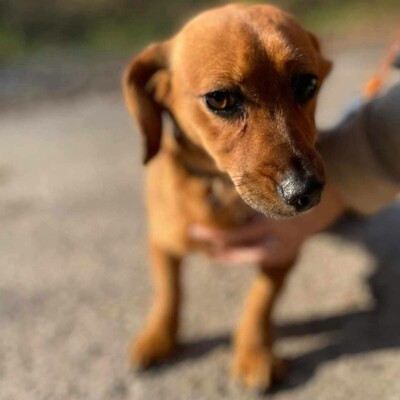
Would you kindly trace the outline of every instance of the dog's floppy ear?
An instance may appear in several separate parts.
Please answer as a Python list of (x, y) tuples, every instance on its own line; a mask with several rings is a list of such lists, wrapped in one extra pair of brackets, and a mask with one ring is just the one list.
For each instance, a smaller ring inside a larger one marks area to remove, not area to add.
[[(145, 151), (143, 161), (145, 164), (158, 152), (161, 143), (162, 121), (162, 104), (158, 101), (160, 96), (156, 94), (161, 90), (156, 87), (157, 83), (153, 84), (152, 79), (157, 73), (167, 69), (167, 43), (157, 43), (149, 46), (132, 60), (125, 72), (123, 80), (123, 86), (125, 99), (128, 106), (129, 110), (136, 120), (145, 140)], [(163, 80), (164, 86), (166, 85), (165, 79)]]
[(332, 62), (326, 59), (322, 56), (321, 47), (319, 41), (316, 36), (312, 33), (308, 31), (308, 34), (312, 44), (315, 50), (319, 53), (320, 57), (320, 64), (322, 76), (323, 79), (329, 74), (332, 68)]

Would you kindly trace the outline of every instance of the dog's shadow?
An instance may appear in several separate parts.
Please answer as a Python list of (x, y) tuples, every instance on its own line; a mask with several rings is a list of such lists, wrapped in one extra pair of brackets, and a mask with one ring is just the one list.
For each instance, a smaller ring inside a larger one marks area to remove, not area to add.
[[(372, 310), (344, 313), (327, 317), (282, 325), (277, 327), (277, 338), (282, 338), (321, 334), (327, 334), (330, 342), (323, 347), (289, 360), (290, 373), (286, 381), (274, 390), (290, 390), (303, 385), (312, 378), (319, 367), (325, 363), (346, 355), (354, 355), (386, 349), (395, 349), (400, 347), (400, 247), (400, 204), (396, 204), (369, 221), (346, 218), (332, 230), (332, 234), (341, 236), (348, 240), (362, 243), (373, 256), (376, 262), (373, 274), (367, 279), (376, 304)], [(185, 343), (180, 346), (176, 356), (152, 369), (155, 373), (189, 359), (201, 358), (217, 348), (225, 347), (230, 344), (231, 338), (229, 334), (224, 334), (219, 336)]]
[(165, 360), (151, 366), (151, 368), (144, 371), (138, 371), (147, 374), (156, 374), (188, 360), (192, 361), (204, 357), (217, 348), (226, 347), (230, 346), (231, 342), (231, 334), (222, 334), (209, 338), (204, 338), (187, 341), (179, 344), (176, 352), (172, 356)]
[(278, 337), (286, 337), (319, 334), (323, 333), (329, 335), (330, 341), (326, 346), (289, 360), (291, 372), (286, 382), (278, 390), (288, 390), (302, 385), (312, 378), (321, 364), (334, 360), (340, 357), (369, 353), (375, 351), (389, 349), (396, 349), (400, 347), (400, 292), (399, 288), (400, 278), (400, 204), (397, 203), (370, 220), (355, 220), (347, 217), (332, 230), (332, 234), (339, 235), (350, 241), (355, 241), (364, 245), (366, 249), (373, 257), (375, 264), (372, 274), (368, 277), (368, 284), (375, 303), (371, 310), (332, 315), (328, 317), (290, 324), (278, 327)]

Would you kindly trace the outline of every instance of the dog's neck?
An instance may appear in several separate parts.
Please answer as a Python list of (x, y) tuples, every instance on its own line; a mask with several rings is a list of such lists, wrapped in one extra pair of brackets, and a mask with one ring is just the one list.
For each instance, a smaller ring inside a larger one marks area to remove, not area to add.
[(254, 216), (254, 211), (242, 202), (229, 175), (219, 170), (211, 156), (200, 146), (192, 142), (187, 135), (171, 117), (172, 126), (168, 129), (172, 135), (166, 136), (174, 159), (189, 176), (202, 180), (205, 186), (206, 192), (206, 200), (214, 215), (224, 215), (224, 219), (227, 215), (230, 215), (229, 224), (233, 223), (239, 225), (245, 223)]
[(186, 133), (185, 133), (171, 116), (170, 119), (172, 123), (172, 131), (175, 144), (175, 150), (176, 158), (188, 174), (198, 177), (211, 180), (217, 179), (232, 183), (228, 175), (218, 169), (214, 161), (208, 153), (202, 148), (191, 141)]

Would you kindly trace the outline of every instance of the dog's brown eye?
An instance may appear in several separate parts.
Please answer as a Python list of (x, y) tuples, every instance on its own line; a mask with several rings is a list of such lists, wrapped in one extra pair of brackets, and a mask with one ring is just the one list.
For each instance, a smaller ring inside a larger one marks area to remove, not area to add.
[(215, 113), (221, 112), (225, 112), (227, 113), (236, 111), (239, 105), (239, 100), (237, 96), (229, 92), (221, 91), (215, 91), (205, 95), (205, 102), (208, 108), (212, 111), (217, 112)]
[(292, 87), (294, 95), (295, 101), (300, 104), (304, 104), (308, 102), (315, 94), (317, 90), (318, 86), (318, 78), (313, 74), (300, 74), (294, 76), (292, 80)]

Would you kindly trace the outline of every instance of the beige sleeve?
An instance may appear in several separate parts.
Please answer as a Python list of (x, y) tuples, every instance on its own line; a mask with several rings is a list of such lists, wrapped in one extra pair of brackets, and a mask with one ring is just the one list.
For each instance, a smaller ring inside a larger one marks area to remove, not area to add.
[(358, 212), (365, 214), (373, 214), (391, 203), (400, 191), (400, 83), (384, 95), (373, 100), (366, 104), (357, 112), (333, 129), (320, 135), (319, 149), (325, 161), (328, 178), (337, 188), (348, 206)]

